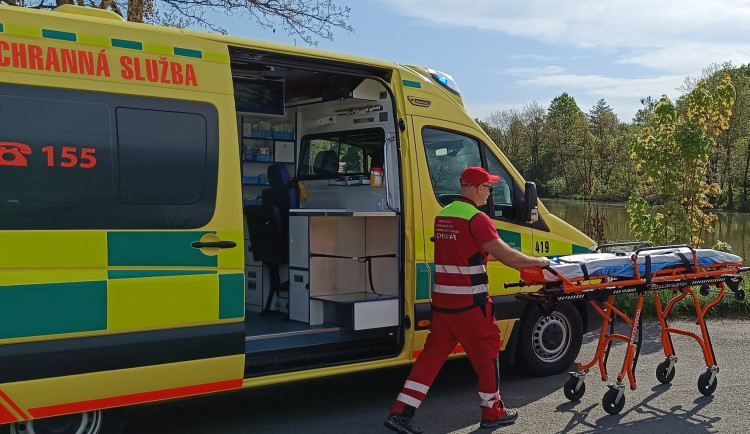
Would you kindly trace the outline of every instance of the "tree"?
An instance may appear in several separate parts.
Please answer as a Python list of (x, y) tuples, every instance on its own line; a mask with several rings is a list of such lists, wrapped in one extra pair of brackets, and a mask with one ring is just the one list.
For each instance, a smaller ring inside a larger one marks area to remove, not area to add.
[(529, 147), (529, 167), (526, 179), (531, 179), (536, 180), (545, 179), (540, 167), (540, 156), (543, 139), (543, 132), (546, 121), (546, 109), (535, 101), (529, 104), (525, 104), (522, 110), (521, 116), (525, 129), (526, 140)]
[(257, 24), (264, 28), (274, 31), (278, 25), (290, 35), (296, 35), (306, 44), (316, 46), (319, 38), (333, 40), (333, 29), (341, 29), (351, 33), (353, 29), (347, 22), (350, 11), (349, 7), (336, 6), (332, 0), (138, 0), (38, 0), (32, 5), (29, 0), (0, 0), (0, 2), (13, 6), (25, 6), (43, 9), (51, 9), (64, 4), (73, 4), (111, 10), (131, 22), (144, 22), (183, 28), (195, 25), (220, 33), (226, 33), (225, 29), (215, 24), (205, 17), (205, 12), (209, 11), (237, 17), (249, 16)]
[(585, 165), (591, 154), (590, 139), (590, 133), (585, 115), (578, 106), (574, 98), (565, 93), (553, 99), (548, 110), (547, 120), (544, 133), (547, 150), (551, 159), (547, 161), (548, 165), (543, 166), (543, 170), (547, 169), (557, 174), (558, 178), (562, 180), (564, 193), (583, 196), (586, 169)]
[(496, 138), (489, 134), (514, 166), (522, 173), (526, 172), (529, 145), (526, 143), (525, 126), (521, 119), (521, 114), (518, 109), (510, 109), (508, 110), (496, 111), (487, 118), (486, 123), (490, 131), (495, 132), (497, 136)]
[(628, 201), (629, 227), (635, 237), (658, 244), (690, 243), (699, 247), (703, 242), (701, 233), (713, 231), (711, 224), (717, 217), (709, 211), (713, 206), (709, 199), (720, 193), (719, 185), (705, 181), (709, 158), (714, 151), (717, 137), (728, 128), (735, 97), (735, 91), (729, 74), (725, 74), (722, 80), (711, 92), (705, 79), (700, 81), (694, 89), (674, 104), (665, 95), (655, 104), (651, 113), (644, 117), (646, 124), (631, 141), (631, 153), (636, 162), (636, 168), (641, 178), (641, 183)]

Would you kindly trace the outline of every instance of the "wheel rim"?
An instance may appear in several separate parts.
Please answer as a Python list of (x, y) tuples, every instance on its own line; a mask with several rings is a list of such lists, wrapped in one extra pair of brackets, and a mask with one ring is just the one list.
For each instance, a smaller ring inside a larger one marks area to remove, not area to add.
[(555, 362), (563, 358), (566, 354), (570, 346), (571, 337), (570, 333), (571, 327), (570, 323), (567, 317), (558, 312), (554, 312), (549, 316), (540, 318), (535, 325), (532, 335), (532, 347), (537, 357), (547, 363)]
[(18, 423), (11, 425), (11, 434), (96, 434), (100, 431), (102, 414), (100, 410), (89, 412), (39, 419)]

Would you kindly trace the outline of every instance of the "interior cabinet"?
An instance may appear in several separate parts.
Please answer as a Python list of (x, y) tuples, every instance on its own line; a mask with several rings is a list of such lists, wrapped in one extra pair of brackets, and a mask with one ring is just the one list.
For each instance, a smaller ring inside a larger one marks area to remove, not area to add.
[(290, 211), (290, 319), (309, 323), (313, 325), (328, 324), (354, 330), (360, 330), (396, 326), (399, 320), (397, 240), (398, 228), (398, 217), (393, 212), (348, 212), (344, 210), (297, 209)]
[(292, 177), (295, 171), (296, 147), (294, 133), (294, 114), (288, 114), (284, 116), (262, 117), (255, 115), (239, 115), (242, 170), (243, 198), (244, 204), (256, 204), (261, 191), (269, 184), (267, 174), (268, 166), (274, 163), (283, 163), (287, 165), (287, 169)]

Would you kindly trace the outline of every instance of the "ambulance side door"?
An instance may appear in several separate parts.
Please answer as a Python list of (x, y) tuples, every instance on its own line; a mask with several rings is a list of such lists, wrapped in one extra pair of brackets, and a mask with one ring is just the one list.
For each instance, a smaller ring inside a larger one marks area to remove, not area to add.
[[(472, 128), (456, 123), (429, 118), (413, 117), (413, 129), (418, 148), (416, 154), (418, 163), (422, 204), (422, 219), (424, 226), (425, 239), (426, 263), (431, 266), (434, 256), (433, 243), (429, 240), (434, 234), (432, 225), (435, 217), (440, 210), (458, 196), (460, 192), (459, 178), (462, 171), (468, 166), (483, 166), (491, 173), (500, 175), (502, 181), (494, 186), (491, 199), (481, 209), (489, 215), (503, 240), (513, 248), (531, 255), (531, 226), (518, 224), (520, 217), (520, 200), (523, 196), (519, 185), (520, 181), (509, 162), (496, 150), (485, 143), (480, 132)], [(519, 275), (517, 271), (498, 262), (491, 262), (488, 267), (491, 295), (511, 294), (516, 291), (504, 289), (503, 283), (518, 280)], [(430, 295), (421, 293), (418, 286), (417, 301)]]

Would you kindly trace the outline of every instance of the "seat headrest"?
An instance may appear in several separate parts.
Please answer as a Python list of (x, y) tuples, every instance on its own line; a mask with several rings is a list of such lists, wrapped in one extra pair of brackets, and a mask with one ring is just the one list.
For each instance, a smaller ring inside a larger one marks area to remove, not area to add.
[(313, 167), (313, 172), (316, 174), (334, 174), (338, 173), (338, 166), (339, 162), (337, 153), (333, 150), (326, 150), (318, 153), (315, 157)]
[(269, 185), (273, 188), (285, 187), (289, 186), (290, 181), (290, 177), (287, 169), (285, 165), (280, 163), (274, 163), (268, 167), (267, 174)]

